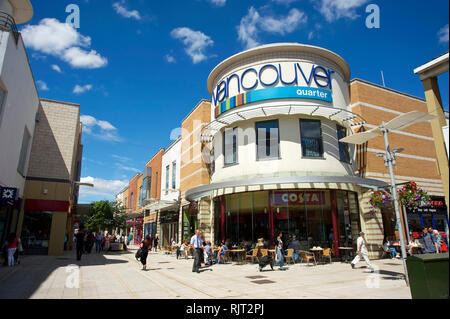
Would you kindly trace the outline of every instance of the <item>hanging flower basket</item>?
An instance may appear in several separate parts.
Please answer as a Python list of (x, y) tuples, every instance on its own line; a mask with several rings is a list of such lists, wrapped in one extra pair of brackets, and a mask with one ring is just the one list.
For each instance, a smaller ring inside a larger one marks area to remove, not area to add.
[(430, 196), (423, 189), (419, 188), (415, 182), (410, 182), (407, 184), (403, 185), (403, 187), (397, 191), (399, 199), (402, 205), (411, 210), (415, 210), (421, 206), (428, 206), (430, 201)]
[(392, 208), (392, 198), (390, 194), (386, 192), (380, 191), (373, 191), (370, 198), (369, 203), (371, 207), (370, 209), (370, 213), (375, 213), (377, 209), (390, 208)]

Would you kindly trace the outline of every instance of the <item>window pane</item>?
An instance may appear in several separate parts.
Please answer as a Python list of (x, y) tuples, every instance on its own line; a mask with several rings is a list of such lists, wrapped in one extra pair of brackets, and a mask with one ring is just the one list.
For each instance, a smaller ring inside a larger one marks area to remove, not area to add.
[(176, 162), (173, 162), (172, 167), (172, 188), (175, 189), (176, 187)]
[(225, 164), (233, 164), (237, 163), (237, 144), (238, 138), (237, 140), (238, 135), (237, 128), (233, 128), (235, 129), (226, 129), (224, 133), (224, 150)]
[(27, 129), (25, 127), (22, 143), (18, 166), (18, 171), (21, 175), (25, 175), (25, 171), (26, 161), (28, 154), (29, 145), (31, 138), (30, 134), (29, 134)]
[[(346, 162), (350, 163), (350, 156), (348, 146), (348, 144), (346, 143), (339, 142), (339, 148), (340, 160)], [(343, 127), (338, 125), (337, 127), (337, 131), (338, 141), (341, 139), (347, 137), (346, 128)]]
[(305, 157), (323, 157), (323, 145), (321, 127), (321, 122), (316, 120), (300, 120), (301, 141), (302, 149), (302, 155)]
[(260, 122), (256, 123), (257, 139), (257, 159), (279, 158), (279, 135), (278, 120), (270, 121)]

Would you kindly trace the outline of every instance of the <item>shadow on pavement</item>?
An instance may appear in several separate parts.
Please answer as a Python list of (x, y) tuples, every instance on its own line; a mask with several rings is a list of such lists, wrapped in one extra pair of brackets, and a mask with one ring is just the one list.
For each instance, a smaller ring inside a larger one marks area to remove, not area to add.
[(33, 255), (21, 256), (21, 264), (14, 267), (0, 267), (0, 299), (26, 299), (31, 297), (37, 290), (48, 278), (54, 271), (60, 268), (66, 268), (67, 276), (71, 274), (70, 267), (79, 266), (83, 267), (94, 266), (102, 266), (112, 264), (125, 264), (130, 262), (126, 260), (110, 258), (115, 255), (121, 255), (125, 252), (116, 252), (83, 254), (80, 261), (77, 261), (75, 251), (68, 251), (62, 256), (57, 256)]

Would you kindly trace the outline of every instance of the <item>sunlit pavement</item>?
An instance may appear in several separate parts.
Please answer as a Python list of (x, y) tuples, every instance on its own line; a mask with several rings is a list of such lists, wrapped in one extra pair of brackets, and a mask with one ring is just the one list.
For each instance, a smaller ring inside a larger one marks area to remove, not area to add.
[(20, 265), (13, 267), (0, 267), (0, 298), (79, 299), (114, 298), (130, 299), (153, 298), (200, 298), (204, 299), (221, 298), (248, 298), (253, 299), (276, 298), (316, 298), (411, 299), (411, 294), (402, 276), (403, 268), (401, 261), (385, 259), (372, 262), (379, 270), (370, 274), (361, 261), (353, 271), (349, 264), (337, 262), (325, 265), (311, 266), (304, 264), (289, 265), (287, 271), (279, 271), (277, 266), (273, 272), (269, 266), (260, 273), (257, 264), (240, 265), (233, 263), (203, 268), (200, 274), (191, 272), (193, 260), (176, 259), (175, 255), (167, 255), (162, 252), (149, 254), (147, 271), (141, 270), (141, 265), (134, 257), (135, 250), (131, 248), (130, 252), (83, 255), (80, 262), (76, 261), (74, 252), (69, 252), (63, 257), (37, 256), (22, 256)]

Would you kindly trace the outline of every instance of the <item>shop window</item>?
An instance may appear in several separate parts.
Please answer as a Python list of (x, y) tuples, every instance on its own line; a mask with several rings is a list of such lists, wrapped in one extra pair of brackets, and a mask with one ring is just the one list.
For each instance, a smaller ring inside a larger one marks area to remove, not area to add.
[(52, 217), (52, 212), (44, 211), (26, 211), (24, 214), (24, 218), (22, 231), (21, 238), (22, 246), (26, 253), (31, 254), (48, 254), (48, 249), (51, 229)]
[[(349, 147), (347, 143), (339, 142), (338, 142), (339, 146), (339, 151), (340, 161), (348, 163), (352, 162), (351, 161), (349, 150)], [(339, 125), (337, 125), (337, 135), (338, 141), (347, 136), (347, 130), (346, 128)]]
[(26, 127), (25, 126), (23, 137), (21, 149), (18, 166), (17, 171), (23, 176), (25, 176), (26, 163), (28, 155), (29, 145), (31, 140), (31, 136)]
[(3, 110), (4, 108), (4, 103), (6, 95), (6, 91), (1, 87), (0, 88), (0, 126), (1, 126)]
[(257, 148), (257, 160), (274, 159), (280, 158), (279, 149), (279, 142), (280, 144), (279, 135), (279, 125), (278, 120), (270, 120), (272, 121), (256, 122), (256, 132), (257, 138), (256, 142)]
[(229, 165), (236, 164), (238, 160), (237, 150), (238, 144), (238, 127), (231, 129), (225, 129), (224, 134), (224, 163), (225, 165)]
[(130, 198), (130, 207), (132, 211), (133, 209), (133, 195), (135, 194), (131, 193)]
[(306, 158), (323, 158), (323, 141), (322, 136), (321, 121), (317, 120), (311, 120), (301, 119), (300, 122), (301, 148), (302, 146), (302, 156)]

